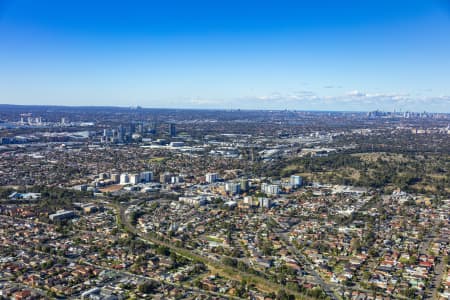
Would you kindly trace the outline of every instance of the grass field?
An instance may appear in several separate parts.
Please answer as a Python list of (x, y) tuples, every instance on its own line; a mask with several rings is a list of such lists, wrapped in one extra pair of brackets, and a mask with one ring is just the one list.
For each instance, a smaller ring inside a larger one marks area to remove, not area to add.
[(164, 157), (154, 157), (152, 158), (151, 158), (147, 161), (150, 163), (159, 163), (164, 161), (165, 160), (167, 159)]

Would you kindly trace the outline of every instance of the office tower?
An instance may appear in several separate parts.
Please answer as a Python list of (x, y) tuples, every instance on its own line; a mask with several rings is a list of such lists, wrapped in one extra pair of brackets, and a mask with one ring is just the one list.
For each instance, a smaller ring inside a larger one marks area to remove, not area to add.
[(171, 137), (175, 137), (176, 135), (176, 125), (174, 123), (170, 123), (169, 126), (169, 134)]

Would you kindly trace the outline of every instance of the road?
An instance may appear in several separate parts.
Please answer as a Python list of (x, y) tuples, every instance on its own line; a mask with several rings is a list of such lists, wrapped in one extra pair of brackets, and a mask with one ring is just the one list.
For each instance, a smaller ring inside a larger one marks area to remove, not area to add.
[(445, 262), (441, 257), (440, 260), (436, 267), (434, 271), (434, 276), (432, 280), (431, 281), (431, 286), (433, 287), (428, 289), (424, 296), (424, 299), (438, 299), (438, 289), (442, 281), (444, 275), (446, 275), (445, 268)]
[(270, 281), (260, 276), (244, 272), (236, 268), (230, 266), (226, 266), (219, 262), (210, 259), (204, 256), (199, 255), (187, 249), (178, 247), (173, 244), (154, 237), (149, 234), (145, 234), (136, 229), (130, 222), (126, 214), (126, 207), (119, 205), (113, 205), (112, 207), (117, 210), (118, 222), (128, 231), (151, 243), (160, 245), (168, 248), (177, 254), (188, 259), (204, 263), (208, 267), (220, 272), (219, 274), (230, 279), (239, 281), (244, 279), (249, 283), (251, 283), (263, 291), (276, 293), (280, 290), (284, 290), (288, 293), (294, 295), (298, 299), (311, 299), (305, 295), (299, 293), (288, 289), (284, 286)]
[[(181, 288), (185, 290), (189, 290), (194, 292), (206, 294), (213, 296), (217, 296), (229, 299), (233, 299), (237, 300), (241, 298), (212, 291), (208, 290), (205, 290), (192, 286), (161, 279), (155, 279), (155, 278), (132, 273), (127, 271), (114, 269), (109, 267), (92, 263), (84, 258), (79, 258), (75, 259), (53, 254), (52, 257), (54, 258), (63, 259), (76, 264), (82, 264), (90, 266), (99, 269), (111, 272), (118, 275), (131, 277), (137, 281), (140, 280), (154, 280), (164, 284), (169, 285), (175, 286)], [(23, 283), (16, 283), (17, 286), (25, 287), (48, 297), (47, 292), (37, 287), (28, 285)], [(48, 256), (49, 254), (32, 248), (32, 251)], [(23, 249), (23, 245), (15, 243), (13, 245), (19, 249)], [(78, 299), (79, 294), (75, 294), (68, 298), (74, 299)]]
[(290, 244), (286, 236), (286, 233), (279, 233), (279, 235), (290, 252), (294, 253), (304, 266), (307, 272), (313, 275), (318, 284), (331, 299), (337, 300), (338, 298), (335, 293), (331, 286), (323, 280), (319, 274), (315, 271), (313, 267), (309, 262), (307, 258), (303, 255), (300, 250), (297, 249), (291, 245)]
[[(424, 299), (437, 299), (438, 289), (442, 281), (442, 278), (444, 274), (445, 266), (443, 259), (439, 255), (439, 261), (435, 267), (433, 274), (434, 275), (430, 283), (431, 288), (428, 288), (424, 296)], [(438, 224), (434, 223), (432, 227), (428, 229), (426, 234), (421, 243), (419, 249), (419, 254), (427, 254), (431, 243), (436, 236), (436, 232), (438, 232)]]
[(322, 277), (316, 272), (311, 264), (301, 251), (291, 245), (288, 238), (287, 233), (287, 228), (285, 228), (274, 219), (270, 218), (274, 223), (278, 224), (278, 225), (282, 231), (277, 231), (277, 235), (281, 237), (282, 241), (290, 252), (295, 254), (304, 266), (307, 271), (315, 277), (316, 282), (331, 299), (337, 300), (338, 298), (335, 293), (332, 287), (322, 279)]

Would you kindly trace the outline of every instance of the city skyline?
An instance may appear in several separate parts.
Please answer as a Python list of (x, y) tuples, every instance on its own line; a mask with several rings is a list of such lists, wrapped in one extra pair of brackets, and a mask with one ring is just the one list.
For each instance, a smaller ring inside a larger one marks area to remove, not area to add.
[(0, 4), (0, 65), (0, 88), (2, 92), (0, 103), (32, 105), (105, 106), (136, 106), (162, 108), (331, 110), (338, 111), (364, 111), (379, 110), (450, 112), (450, 59), (450, 5), (445, 1), (370, 1), (361, 4), (356, 1), (307, 3), (303, 1), (263, 2), (216, 2), (198, 1), (187, 3), (176, 1), (162, 3), (137, 1), (131, 6), (120, 2), (110, 3), (99, 1), (94, 4), (84, 1), (71, 2), (45, 1), (35, 3), (2, 0)]

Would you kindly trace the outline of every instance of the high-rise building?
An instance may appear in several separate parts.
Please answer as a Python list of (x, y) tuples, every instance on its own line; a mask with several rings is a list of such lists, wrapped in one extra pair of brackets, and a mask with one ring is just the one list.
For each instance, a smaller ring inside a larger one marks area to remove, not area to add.
[(245, 196), (243, 200), (243, 203), (246, 204), (252, 204), (253, 202), (253, 198), (250, 196)]
[(124, 142), (125, 138), (125, 128), (121, 125), (119, 125), (118, 130), (118, 138), (119, 142)]
[(290, 185), (295, 188), (297, 188), (301, 186), (302, 184), (302, 177), (297, 175), (291, 175), (290, 178)]
[(120, 184), (128, 184), (129, 182), (129, 175), (126, 173), (122, 173), (120, 176)]
[(144, 124), (140, 122), (140, 123), (137, 124), (136, 129), (136, 133), (138, 133), (142, 135), (144, 132)]
[(175, 184), (182, 183), (184, 181), (182, 177), (180, 176), (172, 176), (171, 179), (171, 184)]
[(161, 174), (160, 175), (160, 183), (171, 183), (172, 174), (169, 172), (165, 172)]
[(232, 182), (227, 182), (225, 185), (225, 191), (229, 193), (234, 195), (235, 194), (239, 194), (241, 191), (241, 187), (240, 183)]
[(141, 172), (140, 177), (142, 182), (149, 182), (153, 180), (153, 173), (150, 171), (143, 171), (145, 172)]
[(261, 191), (269, 195), (277, 195), (280, 193), (280, 189), (279, 185), (275, 184), (262, 183), (261, 187)]
[(104, 172), (103, 173), (99, 173), (98, 175), (99, 179), (104, 180), (109, 178), (109, 174)]
[(259, 206), (262, 208), (270, 208), (271, 204), (271, 202), (269, 198), (261, 197), (258, 198), (259, 204)]
[(249, 182), (247, 178), (242, 178), (240, 181), (241, 189), (244, 193), (245, 192), (249, 190)]
[(138, 184), (140, 181), (140, 175), (138, 174), (133, 174), (129, 175), (129, 182), (132, 184)]
[(149, 132), (154, 135), (158, 134), (157, 133), (157, 129), (158, 125), (156, 121), (154, 122), (153, 123)]
[(130, 126), (130, 133), (132, 134), (136, 132), (136, 124), (135, 123), (131, 123)]
[(261, 191), (262, 193), (266, 193), (267, 188), (269, 184), (264, 182), (264, 183), (261, 184)]
[(120, 175), (116, 173), (112, 173), (110, 177), (111, 177), (111, 180), (115, 183), (119, 183), (120, 181)]
[(205, 178), (206, 182), (211, 183), (216, 182), (219, 178), (219, 177), (218, 173), (207, 173), (205, 176)]
[(170, 123), (169, 126), (169, 134), (171, 137), (175, 137), (176, 135), (176, 125), (174, 123)]

